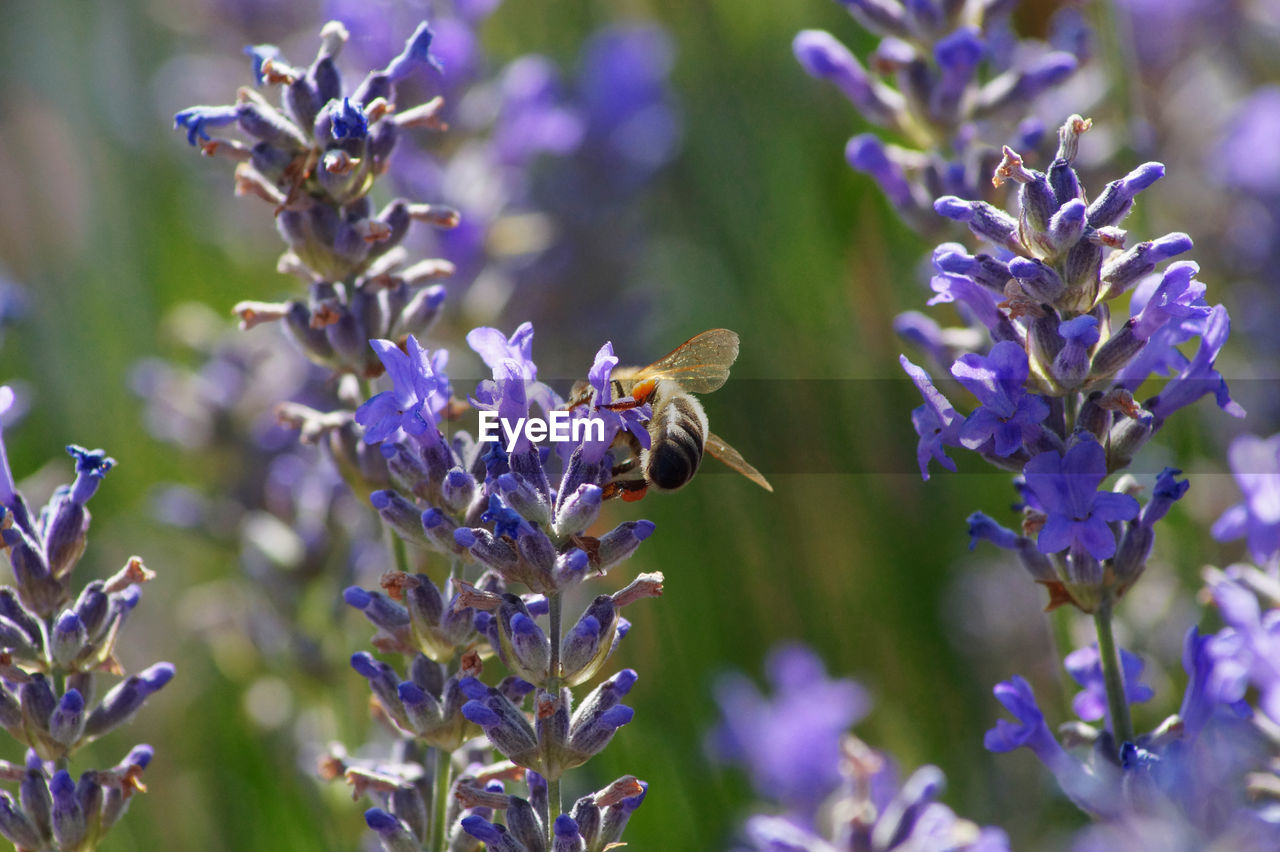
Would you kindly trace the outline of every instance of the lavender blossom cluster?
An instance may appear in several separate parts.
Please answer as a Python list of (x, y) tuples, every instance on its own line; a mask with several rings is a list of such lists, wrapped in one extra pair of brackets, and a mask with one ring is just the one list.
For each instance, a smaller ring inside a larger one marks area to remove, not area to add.
[(794, 56), (811, 76), (833, 83), (866, 121), (884, 130), (895, 142), (871, 132), (850, 138), (844, 157), (853, 168), (872, 176), (896, 211), (915, 229), (929, 234), (940, 230), (932, 201), (945, 194), (967, 199), (985, 198), (983, 184), (999, 155), (999, 143), (1010, 139), (1022, 151), (1037, 149), (1047, 130), (1031, 108), (1037, 98), (1073, 75), (1088, 50), (1088, 37), (1069, 8), (1058, 15), (1055, 39), (1072, 49), (1054, 49), (1043, 42), (1015, 37), (1008, 17), (1017, 3), (1006, 0), (900, 2), (896, 0), (841, 0), (842, 5), (866, 30), (882, 39), (864, 64), (831, 33), (806, 29), (793, 39)]
[[(984, 739), (989, 750), (1003, 753), (1026, 745), (1048, 767), (1067, 796), (1096, 822), (1077, 837), (1073, 849), (1271, 849), (1280, 842), (1275, 722), (1277, 607), (1275, 576), (1280, 462), (1274, 442), (1246, 436), (1232, 446), (1232, 464), (1247, 499), (1221, 517), (1212, 532), (1220, 539), (1245, 537), (1261, 569), (1245, 565), (1206, 572), (1207, 593), (1226, 626), (1210, 636), (1191, 626), (1182, 657), (1188, 685), (1179, 711), (1149, 732), (1134, 732), (1129, 707), (1155, 696), (1141, 680), (1142, 660), (1115, 645), (1113, 609), (1144, 572), (1155, 547), (1155, 527), (1190, 486), (1169, 467), (1156, 476), (1145, 505), (1135, 499), (1143, 490), (1128, 473), (1100, 491), (1106, 479), (1129, 468), (1138, 452), (1174, 413), (1210, 393), (1229, 415), (1244, 417), (1215, 364), (1231, 330), (1226, 307), (1208, 303), (1194, 262), (1165, 263), (1193, 247), (1187, 234), (1174, 233), (1132, 244), (1121, 226), (1139, 193), (1164, 176), (1164, 165), (1148, 162), (1089, 197), (1075, 168), (1080, 136), (1092, 123), (1074, 115), (1061, 127), (1057, 152), (1044, 172), (1027, 167), (1015, 141), (992, 170), (995, 187), (1012, 182), (1019, 190), (1010, 214), (968, 187), (949, 191), (938, 179), (914, 182), (874, 137), (856, 137), (847, 149), (851, 164), (874, 175), (889, 199), (919, 231), (936, 230), (919, 219), (927, 204), (943, 218), (966, 224), (985, 249), (945, 242), (933, 252), (932, 304), (951, 303), (963, 326), (947, 329), (918, 311), (899, 316), (895, 330), (925, 353), (931, 368), (950, 377), (944, 386), (905, 356), (900, 361), (924, 400), (912, 414), (920, 472), (927, 481), (933, 461), (955, 472), (950, 450), (964, 448), (1015, 477), (1022, 523), (1015, 531), (980, 512), (969, 517), (969, 535), (1011, 551), (1049, 594), (1049, 610), (1067, 604), (1094, 617), (1098, 642), (1066, 656), (1067, 673), (1084, 689), (1071, 704), (1078, 719), (1052, 731), (1026, 680), (1016, 676), (996, 686), (996, 696), (1017, 721), (1000, 720)], [(874, 3), (846, 4), (874, 27), (912, 41), (916, 65), (896, 92), (873, 78), (827, 34), (808, 32), (796, 37), (796, 54), (811, 74), (835, 81), (869, 121), (903, 134), (904, 115), (926, 116), (936, 126), (983, 52), (950, 50), (961, 32), (936, 41), (934, 71), (919, 51), (947, 14), (978, 8), (1006, 13), (1013, 4)], [(753, 817), (746, 831), (763, 849), (821, 848), (795, 832), (809, 823), (791, 813), (775, 838), (761, 832), (776, 816)], [(789, 731), (804, 715), (796, 708), (772, 722), (771, 731)], [(1164, 380), (1159, 392), (1141, 402), (1135, 397), (1151, 378)], [(1073, 54), (1086, 56), (1089, 34), (1077, 28)], [(1012, 97), (1009, 104), (1027, 109), (1038, 89)], [(953, 401), (961, 390), (973, 395), (977, 405), (958, 409)], [(984, 90), (956, 102), (981, 106)], [(960, 848), (943, 838), (919, 848)], [(1127, 304), (1127, 317), (1112, 317), (1113, 306)], [(817, 751), (830, 759), (837, 750), (829, 744)], [(833, 848), (864, 848), (846, 839)]]
[[(177, 122), (205, 152), (237, 158), (237, 188), (276, 203), (278, 228), (290, 247), (280, 265), (310, 280), (310, 302), (242, 303), (236, 308), (245, 325), (280, 318), (311, 361), (349, 379), (339, 389), (339, 408), (325, 411), (297, 401), (280, 405), (279, 417), (328, 449), (351, 490), (366, 495), (388, 531), (396, 570), (383, 572), (378, 590), (349, 586), (341, 597), (378, 628), (371, 643), (378, 654), (400, 656), (399, 667), (363, 650), (350, 657), (353, 669), (370, 683), (378, 718), (394, 741), (387, 758), (367, 759), (334, 745), (321, 763), (322, 776), (343, 779), (374, 803), (365, 820), (386, 849), (604, 849), (617, 842), (648, 786), (628, 775), (566, 808), (561, 801), (561, 778), (602, 750), (634, 711), (621, 703), (638, 678), (626, 668), (579, 696), (574, 690), (595, 680), (630, 625), (619, 611), (636, 600), (661, 594), (662, 574), (644, 574), (617, 592), (596, 595), (571, 627), (562, 618), (566, 593), (626, 560), (655, 529), (650, 521), (627, 521), (592, 536), (615, 471), (611, 445), (622, 430), (647, 448), (650, 408), (614, 393), (612, 345), (602, 346), (571, 404), (538, 379), (529, 322), (509, 336), (491, 327), (473, 329), (466, 341), (494, 373), (464, 402), (453, 397), (445, 350), (430, 351), (418, 341), (443, 301), (444, 290), (424, 283), (456, 269), (450, 261), (433, 260), (402, 267), (408, 253), (397, 247), (414, 218), (450, 228), (460, 220), (451, 209), (397, 200), (375, 216), (367, 200), (372, 183), (384, 170), (401, 127), (442, 127), (444, 95), (409, 110), (397, 110), (394, 85), (416, 69), (439, 69), (433, 31), (422, 24), (398, 57), (343, 98), (333, 59), (346, 40), (345, 27), (330, 23), (322, 33), (322, 48), (309, 69), (293, 69), (270, 45), (251, 48), (257, 81), (284, 89), (280, 110), (245, 89), (234, 107), (195, 107), (178, 113)], [(486, 441), (450, 427), (467, 409), (494, 413), (508, 426), (529, 417), (533, 405), (543, 416), (557, 410), (600, 427), (540, 448), (527, 439)], [(254, 143), (212, 138), (209, 130), (235, 123)], [(493, 658), (510, 674), (493, 686), (481, 679)], [(517, 136), (524, 144), (550, 114), (543, 110)], [(369, 396), (365, 382), (385, 375), (391, 388)], [(637, 87), (637, 103), (655, 95), (651, 80)]]
[(811, 649), (794, 643), (775, 647), (765, 664), (773, 696), (764, 696), (748, 678), (739, 674), (725, 675), (715, 689), (723, 719), (709, 739), (710, 752), (720, 761), (743, 766), (761, 798), (774, 803), (774, 809), (751, 816), (743, 829), (748, 848), (765, 852), (838, 852), (842, 850), (931, 850), (961, 852), (1006, 852), (1010, 847), (1004, 831), (962, 819), (937, 799), (945, 789), (945, 775), (935, 766), (922, 766), (902, 780), (891, 758), (848, 733), (848, 728), (866, 715), (871, 704), (865, 690), (854, 681), (828, 679), (820, 660)]
[[(90, 515), (86, 506), (115, 462), (102, 451), (68, 446), (76, 468), (75, 482), (58, 488), (38, 514), (33, 514), (15, 483), (0, 434), (0, 542), (13, 572), (13, 585), (0, 585), (0, 727), (28, 751), (22, 764), (0, 761), (0, 779), (17, 785), (18, 797), (0, 790), (0, 834), (20, 849), (59, 852), (92, 850), (125, 813), (134, 794), (146, 790), (140, 777), (154, 755), (149, 745), (137, 745), (115, 766), (72, 774), (70, 760), (77, 750), (129, 721), (175, 675), (174, 665), (163, 661), (127, 677), (115, 653), (123, 626), (141, 598), (140, 586), (155, 576), (136, 556), (107, 580), (92, 580), (76, 593), (71, 575), (85, 551)], [(0, 417), (10, 410), (16, 400), (12, 389), (0, 385)], [(123, 678), (103, 693), (103, 675)]]
[[(255, 89), (240, 88), (235, 105), (190, 107), (175, 115), (175, 123), (204, 154), (236, 160), (236, 193), (256, 196), (275, 206), (277, 228), (289, 248), (280, 258), (279, 268), (307, 280), (310, 298), (279, 303), (241, 302), (235, 309), (245, 326), (280, 320), (307, 356), (324, 367), (361, 376), (376, 375), (381, 369), (366, 344), (369, 339), (424, 332), (435, 317), (444, 296), (443, 288), (427, 285), (453, 271), (449, 263), (434, 258), (407, 265), (404, 252), (394, 251), (415, 221), (450, 228), (458, 222), (456, 210), (397, 198), (376, 212), (369, 194), (376, 177), (384, 172), (403, 130), (440, 127), (441, 97), (411, 108), (401, 108), (394, 102), (394, 84), (432, 62), (432, 32), (424, 23), (387, 67), (369, 73), (353, 92), (345, 96), (336, 58), (349, 37), (344, 25), (331, 21), (321, 32), (321, 47), (309, 67), (291, 67), (273, 44), (251, 47), (255, 84), (279, 87), (283, 105), (276, 107)], [(210, 131), (235, 126), (247, 139), (214, 137)]]
[[(388, 725), (400, 738), (432, 746), (433, 781), (423, 785), (421, 764), (360, 765), (333, 753), (325, 769), (374, 794), (380, 804), (365, 815), (387, 849), (440, 848), (446, 838), (468, 835), (496, 849), (602, 849), (616, 841), (648, 787), (629, 775), (562, 810), (559, 793), (561, 777), (603, 749), (634, 712), (621, 702), (637, 680), (637, 672), (625, 668), (576, 700), (572, 688), (593, 681), (631, 626), (619, 611), (636, 600), (661, 594), (662, 574), (644, 574), (616, 593), (596, 595), (571, 627), (562, 622), (563, 594), (588, 579), (599, 578), (630, 556), (655, 528), (649, 521), (626, 521), (598, 537), (587, 535), (599, 516), (612, 469), (609, 448), (620, 429), (648, 437), (641, 424), (650, 414), (645, 405), (613, 411), (611, 374), (618, 361), (606, 343), (589, 372), (590, 402), (574, 414), (605, 420), (603, 436), (539, 449), (522, 436), (509, 452), (501, 441), (478, 442), (465, 432), (441, 433), (441, 417), (451, 398), (443, 351), (429, 352), (410, 336), (405, 352), (389, 341), (374, 341), (394, 386), (368, 400), (355, 414), (368, 442), (380, 444), (396, 487), (375, 492), (371, 499), (387, 526), (419, 552), (434, 552), (450, 569), (443, 583), (424, 573), (384, 573), (381, 592), (352, 586), (343, 597), (375, 624), (374, 648), (403, 656), (406, 676), (362, 651), (351, 663), (368, 681)], [(533, 328), (525, 323), (509, 337), (493, 328), (474, 329), (467, 341), (494, 372), (469, 399), (476, 410), (495, 410), (506, 424), (527, 418), (536, 404), (544, 413), (564, 408), (564, 401), (539, 380), (531, 353)], [(494, 657), (510, 675), (492, 687), (480, 680), (485, 661)], [(505, 793), (501, 781), (524, 779), (527, 796)], [(507, 759), (505, 763), (477, 761), (490, 747)]]
[[(1017, 676), (996, 686), (995, 695), (1017, 721), (1000, 720), (984, 739), (988, 750), (1003, 752), (1026, 746), (1049, 768), (1068, 797), (1098, 823), (1079, 839), (1079, 848), (1120, 848), (1158, 835), (1169, 838), (1168, 848), (1272, 848), (1280, 839), (1276, 809), (1252, 804), (1250, 792), (1269, 787), (1278, 744), (1256, 717), (1239, 676), (1242, 654), (1224, 634), (1203, 638), (1195, 626), (1187, 634), (1183, 662), (1189, 683), (1179, 712), (1149, 732), (1134, 731), (1129, 708), (1153, 695), (1140, 681), (1141, 662), (1115, 645), (1112, 624), (1113, 609), (1144, 572), (1156, 541), (1155, 526), (1190, 486), (1168, 467), (1157, 476), (1145, 505), (1136, 501), (1137, 481), (1125, 475), (1110, 489), (1099, 490), (1106, 478), (1123, 470), (1172, 414), (1208, 394), (1232, 416), (1244, 416), (1214, 364), (1231, 328), (1225, 306), (1208, 304), (1194, 262), (1158, 265), (1192, 248), (1189, 236), (1176, 232), (1123, 249), (1127, 235), (1118, 227), (1139, 193), (1164, 174), (1160, 163), (1145, 163), (1089, 200), (1072, 166), (1079, 136), (1090, 123), (1073, 115), (1062, 128), (1057, 156), (1045, 173), (1029, 169), (1009, 147), (993, 179), (1019, 183), (1016, 216), (987, 204), (945, 197), (936, 202), (938, 213), (963, 222), (994, 251), (971, 255), (959, 244), (943, 244), (934, 253), (933, 303), (952, 302), (983, 335), (982, 352), (955, 353), (943, 341), (961, 339), (915, 314), (899, 321), (899, 328), (922, 345), (979, 404), (966, 415), (958, 411), (922, 369), (901, 359), (925, 400), (913, 413), (923, 477), (933, 459), (954, 470), (948, 448), (968, 448), (999, 468), (1016, 471), (1022, 518), (1018, 532), (979, 512), (969, 517), (970, 535), (1014, 552), (1035, 581), (1049, 591), (1049, 609), (1067, 603), (1094, 617), (1098, 643), (1067, 656), (1066, 669), (1084, 689), (1072, 705), (1080, 720), (1052, 732), (1027, 682)], [(1139, 404), (1134, 395), (1153, 375), (1167, 379), (1158, 393)], [(1129, 319), (1113, 322), (1109, 303), (1129, 293)], [(1243, 604), (1222, 610), (1230, 623), (1241, 623)], [(1226, 586), (1213, 579), (1210, 590), (1221, 609)], [(1177, 348), (1190, 342), (1196, 349), (1190, 358)]]
[[(425, 70), (430, 84), (444, 99), (439, 115), (449, 129), (429, 150), (401, 145), (391, 177), (398, 190), (411, 196), (439, 199), (460, 212), (458, 227), (427, 233), (418, 248), (453, 264), (450, 287), (468, 315), (489, 323), (504, 315), (527, 318), (573, 345), (591, 346), (597, 337), (629, 330), (646, 297), (635, 291), (650, 244), (642, 216), (644, 196), (657, 172), (674, 156), (680, 142), (680, 118), (668, 81), (673, 55), (670, 37), (658, 26), (633, 22), (603, 26), (585, 40), (576, 59), (577, 73), (567, 76), (549, 56), (530, 52), (502, 62), (484, 49), (484, 29), (500, 3), (458, 1), (433, 4), (433, 48), (439, 64)], [(339, 0), (327, 4), (332, 17), (344, 20), (361, 35), (349, 46), (365, 57), (390, 53), (391, 38), (412, 24), (408, 11)], [(590, 332), (563, 320), (567, 303), (595, 313), (599, 319)], [(626, 313), (612, 309), (620, 297), (632, 305)]]

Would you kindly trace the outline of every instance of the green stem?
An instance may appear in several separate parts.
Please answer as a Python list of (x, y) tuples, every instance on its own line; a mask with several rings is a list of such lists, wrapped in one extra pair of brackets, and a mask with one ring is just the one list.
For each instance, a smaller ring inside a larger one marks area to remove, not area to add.
[(1103, 671), (1109, 709), (1116, 748), (1120, 748), (1125, 743), (1134, 741), (1134, 734), (1128, 706), (1122, 669), (1112, 630), (1112, 614), (1114, 599), (1108, 591), (1093, 613), (1097, 631), (1099, 654)]
[(430, 848), (435, 852), (446, 852), (448, 839), (447, 828), (445, 823), (449, 801), (449, 792), (452, 781), (452, 767), (451, 754), (439, 748), (435, 748), (435, 766), (433, 790), (433, 812), (431, 826), (432, 834)]
[[(551, 645), (551, 660), (547, 685), (547, 690), (558, 698), (560, 690), (560, 654), (562, 619), (562, 596), (558, 591), (548, 596), (549, 610), (549, 637)], [(562, 812), (560, 776), (548, 779), (548, 812), (546, 825), (548, 849), (554, 846), (554, 821)]]
[(384, 531), (388, 540), (388, 546), (391, 553), (396, 570), (406, 573), (411, 573), (408, 558), (407, 549), (404, 541), (389, 526), (385, 526)]
[(557, 592), (548, 596), (549, 610), (549, 636), (551, 647), (551, 658), (547, 688), (548, 692), (558, 692), (560, 684), (560, 656), (562, 609), (562, 595)]
[[(1049, 625), (1051, 648), (1051, 658), (1059, 660), (1073, 647), (1072, 634), (1072, 623), (1076, 610), (1070, 606), (1060, 606), (1049, 614)], [(1064, 667), (1058, 666), (1058, 671), (1056, 704), (1063, 715), (1070, 711), (1070, 697), (1074, 691), (1075, 683)]]
[(559, 778), (547, 779), (548, 791), (547, 840), (548, 848), (554, 848), (555, 836), (554, 824), (561, 811), (560, 803), (561, 799), (561, 782)]

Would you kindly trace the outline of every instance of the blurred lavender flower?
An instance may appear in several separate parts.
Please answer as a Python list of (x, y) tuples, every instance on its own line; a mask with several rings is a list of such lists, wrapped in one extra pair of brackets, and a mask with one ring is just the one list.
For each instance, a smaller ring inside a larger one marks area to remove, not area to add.
[(716, 699), (725, 715), (712, 737), (710, 746), (719, 759), (745, 766), (759, 795), (779, 801), (800, 820), (811, 821), (819, 807), (841, 782), (838, 761), (833, 759), (847, 730), (863, 718), (870, 708), (870, 700), (861, 686), (849, 680), (828, 680), (820, 658), (804, 645), (792, 644), (774, 648), (765, 662), (768, 681), (775, 694), (764, 696), (744, 674), (724, 675), (715, 687)]
[(299, 437), (297, 428), (281, 422), (276, 409), (281, 400), (289, 400), (286, 412), (331, 406), (332, 390), (325, 370), (300, 359), (263, 330), (246, 333), (234, 328), (201, 305), (182, 305), (165, 317), (165, 335), (175, 343), (170, 360), (149, 359), (134, 365), (131, 387), (143, 399), (146, 428), (157, 438), (180, 448), (190, 468), (199, 467), (202, 459), (218, 458), (201, 485), (178, 482), (160, 484), (153, 495), (154, 511), (163, 523), (199, 534), (239, 552), (243, 580), (193, 586), (186, 598), (199, 631), (215, 648), (250, 637), (264, 669), (298, 673), (327, 681), (334, 672), (322, 648), (334, 614), (307, 606), (317, 585), (332, 585), (334, 596), (378, 550), (376, 524), (345, 484), (339, 468), (345, 466), (365, 472), (359, 479), (373, 478), (382, 457), (364, 444), (351, 421)]
[(1212, 536), (1221, 541), (1246, 538), (1251, 556), (1260, 565), (1276, 566), (1280, 558), (1280, 434), (1264, 439), (1251, 435), (1242, 435), (1232, 442), (1228, 456), (1232, 472), (1245, 500), (1227, 510), (1212, 527)]
[[(1128, 136), (1120, 141), (1140, 150), (1159, 150), (1163, 161), (1170, 163), (1172, 179), (1162, 192), (1161, 210), (1151, 212), (1167, 222), (1196, 218), (1198, 251), (1207, 266), (1229, 285), (1237, 303), (1250, 309), (1236, 313), (1249, 355), (1246, 362), (1256, 376), (1268, 378), (1276, 374), (1280, 352), (1274, 331), (1280, 307), (1275, 297), (1280, 256), (1280, 219), (1275, 213), (1280, 191), (1280, 163), (1267, 139), (1280, 120), (1280, 102), (1273, 59), (1280, 41), (1274, 2), (1233, 2), (1120, 0), (1115, 21), (1128, 37), (1116, 47), (1130, 54), (1115, 59), (1125, 63), (1126, 100), (1114, 120), (1128, 123)], [(1270, 422), (1280, 413), (1274, 394), (1258, 394), (1253, 407)]]
[[(1082, 721), (1093, 722), (1103, 718), (1107, 712), (1105, 680), (1097, 644), (1075, 650), (1066, 656), (1063, 663), (1070, 676), (1084, 689), (1073, 698), (1072, 709)], [(1145, 663), (1139, 657), (1121, 648), (1120, 657), (1128, 704), (1147, 702), (1154, 696), (1154, 691), (1140, 680)]]
[[(890, 760), (846, 732), (870, 709), (865, 691), (852, 680), (829, 680), (818, 656), (798, 643), (774, 648), (767, 663), (768, 678), (776, 693), (772, 699), (761, 694), (745, 676), (736, 673), (722, 679), (715, 692), (724, 719), (708, 739), (713, 753), (721, 760), (744, 766), (760, 797), (781, 805), (782, 813), (758, 813), (747, 820), (743, 831), (750, 848), (775, 852), (834, 852), (851, 849), (992, 852), (1009, 849), (1005, 832), (963, 820), (937, 800), (946, 783), (939, 769), (925, 765), (900, 782)], [(820, 810), (830, 812), (830, 819), (820, 818)]]
[[(1176, 838), (1166, 849), (1270, 849), (1280, 840), (1280, 828), (1273, 806), (1258, 807), (1252, 800), (1279, 781), (1269, 766), (1280, 746), (1252, 721), (1236, 673), (1242, 659), (1240, 645), (1221, 635), (1204, 638), (1194, 627), (1187, 634), (1182, 661), (1189, 680), (1180, 713), (1116, 751), (1110, 720), (1102, 731), (1080, 722), (1061, 726), (1061, 740), (1052, 733), (1028, 683), (1018, 676), (996, 686), (995, 695), (1017, 721), (1000, 720), (986, 735), (986, 748), (999, 753), (1026, 746), (1045, 764), (1074, 803), (1097, 819), (1098, 825), (1082, 833), (1074, 849), (1145, 848), (1154, 836)], [(1095, 649), (1083, 649), (1068, 657), (1068, 667), (1081, 683), (1095, 683), (1101, 678)], [(1152, 692), (1136, 680), (1142, 663), (1123, 653), (1130, 700), (1146, 700)], [(1097, 688), (1091, 687), (1076, 700), (1076, 711), (1085, 719), (1102, 711)]]
[(899, 2), (895, 0), (843, 0), (843, 4), (861, 25), (882, 39), (865, 66), (829, 32), (808, 29), (797, 35), (792, 45), (797, 59), (810, 75), (834, 83), (868, 122), (882, 128), (904, 144), (892, 144), (871, 133), (854, 136), (845, 148), (846, 159), (853, 168), (871, 175), (894, 207), (913, 228), (928, 233), (936, 232), (941, 224), (931, 213), (933, 199), (947, 194), (973, 200), (983, 197), (982, 183), (997, 159), (1000, 143), (1035, 149), (1045, 126), (1032, 116), (1032, 103), (1076, 72), (1078, 56), (1032, 40), (1016, 40), (1007, 18), (1015, 3)]
[[(0, 542), (13, 572), (14, 585), (0, 587), (0, 633), (5, 651), (0, 656), (0, 726), (28, 750), (24, 766), (0, 761), (0, 779), (18, 784), (18, 798), (0, 790), (0, 834), (19, 848), (35, 850), (91, 850), (124, 813), (133, 794), (144, 789), (139, 777), (153, 756), (150, 746), (139, 745), (115, 768), (84, 771), (77, 780), (68, 773), (68, 759), (75, 751), (132, 719), (150, 696), (164, 687), (174, 677), (174, 665), (160, 662), (122, 680), (100, 695), (102, 674), (124, 675), (115, 653), (123, 623), (141, 598), (140, 585), (155, 577), (136, 556), (109, 579), (91, 581), (73, 598), (71, 573), (85, 550), (90, 514), (85, 506), (115, 462), (101, 451), (68, 446), (77, 468), (74, 483), (58, 488), (38, 515), (33, 516), (15, 483), (0, 433)], [(14, 404), (14, 395), (9, 387), (0, 385), (0, 418)]]
[(1219, 688), (1223, 689), (1227, 700), (1242, 701), (1247, 683), (1257, 690), (1259, 707), (1275, 724), (1280, 724), (1280, 583), (1272, 572), (1265, 572), (1248, 565), (1233, 565), (1222, 571), (1207, 569), (1205, 574), (1206, 584), (1226, 626), (1212, 637), (1208, 651), (1218, 662)]

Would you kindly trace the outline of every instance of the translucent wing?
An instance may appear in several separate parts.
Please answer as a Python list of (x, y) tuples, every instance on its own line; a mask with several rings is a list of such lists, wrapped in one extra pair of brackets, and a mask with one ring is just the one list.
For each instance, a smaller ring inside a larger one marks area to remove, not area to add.
[(723, 439), (713, 433), (708, 433), (705, 445), (705, 451), (771, 493), (773, 488), (762, 474), (746, 461), (739, 452), (726, 443)]
[(721, 387), (729, 377), (729, 369), (736, 359), (739, 349), (739, 339), (736, 333), (727, 329), (712, 329), (695, 336), (656, 362), (639, 370), (634, 378), (637, 382), (649, 379), (673, 379), (685, 390), (694, 393), (709, 393)]

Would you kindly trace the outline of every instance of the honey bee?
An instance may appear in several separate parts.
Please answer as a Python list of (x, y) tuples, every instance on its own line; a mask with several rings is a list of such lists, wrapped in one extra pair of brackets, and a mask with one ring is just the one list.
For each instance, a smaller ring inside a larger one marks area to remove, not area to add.
[[(688, 483), (697, 471), (705, 451), (768, 491), (773, 490), (766, 478), (720, 437), (710, 432), (707, 415), (694, 393), (709, 393), (723, 386), (739, 351), (739, 336), (729, 329), (712, 329), (697, 335), (651, 365), (639, 368), (615, 368), (612, 374), (613, 399), (632, 398), (608, 407), (623, 408), (651, 404), (652, 416), (646, 425), (650, 436), (650, 448), (644, 449), (630, 432), (619, 432), (614, 445), (628, 448), (631, 454), (613, 470), (613, 479), (606, 488), (605, 497), (621, 496), (630, 501), (641, 499), (648, 488), (673, 492)], [(590, 386), (582, 380), (573, 387), (569, 408), (589, 403)]]

